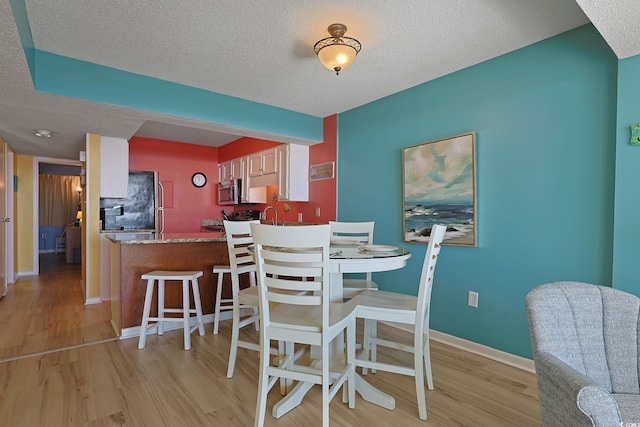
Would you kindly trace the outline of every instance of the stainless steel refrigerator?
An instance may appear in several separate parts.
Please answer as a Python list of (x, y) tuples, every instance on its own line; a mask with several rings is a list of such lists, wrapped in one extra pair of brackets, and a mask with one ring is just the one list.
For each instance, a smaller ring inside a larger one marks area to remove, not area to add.
[(120, 230), (152, 231), (161, 233), (164, 232), (164, 190), (158, 178), (158, 172), (154, 171), (129, 171), (128, 192), (128, 197), (125, 199), (101, 199), (100, 204), (100, 209), (111, 209), (123, 206), (122, 215), (117, 215), (115, 223), (115, 231)]

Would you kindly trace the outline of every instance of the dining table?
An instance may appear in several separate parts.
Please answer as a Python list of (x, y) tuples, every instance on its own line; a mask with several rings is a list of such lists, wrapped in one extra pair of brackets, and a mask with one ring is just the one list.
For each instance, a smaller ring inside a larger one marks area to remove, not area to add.
[[(349, 273), (360, 273), (389, 271), (403, 268), (412, 254), (406, 249), (390, 245), (365, 245), (346, 242), (332, 242), (330, 249), (330, 298), (332, 302), (343, 303), (343, 275)], [(395, 409), (395, 399), (391, 396), (374, 387), (356, 373), (355, 388), (358, 393), (365, 400), (390, 410)], [(315, 384), (311, 383), (299, 383), (294, 389), (280, 400), (273, 408), (273, 417), (278, 418), (299, 405), (307, 392)], [(344, 348), (340, 339), (334, 343), (333, 351), (337, 356), (344, 354)], [(311, 359), (321, 364), (321, 352), (312, 346), (310, 353)], [(340, 356), (335, 357), (340, 360)]]

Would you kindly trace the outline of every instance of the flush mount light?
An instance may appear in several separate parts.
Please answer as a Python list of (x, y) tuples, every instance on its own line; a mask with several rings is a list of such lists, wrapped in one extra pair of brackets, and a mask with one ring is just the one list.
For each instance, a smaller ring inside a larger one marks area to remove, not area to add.
[(35, 135), (39, 137), (44, 137), (48, 138), (52, 137), (52, 132), (48, 130), (41, 129), (35, 131)]
[(343, 24), (335, 23), (328, 26), (328, 31), (331, 37), (325, 38), (317, 42), (314, 46), (314, 51), (317, 55), (320, 61), (327, 69), (335, 71), (337, 75), (352, 64), (356, 56), (361, 49), (361, 43), (357, 40), (343, 35), (346, 33), (347, 27)]

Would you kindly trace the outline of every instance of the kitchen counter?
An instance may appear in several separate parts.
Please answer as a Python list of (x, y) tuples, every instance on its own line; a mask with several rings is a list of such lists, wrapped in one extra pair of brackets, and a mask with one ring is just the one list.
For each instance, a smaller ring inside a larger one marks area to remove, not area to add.
[(223, 226), (223, 220), (221, 219), (201, 219), (201, 221), (200, 223), (201, 227), (210, 226)]
[[(226, 240), (223, 232), (202, 232), (200, 233), (116, 233), (103, 235), (110, 248), (110, 279), (112, 322), (117, 334), (124, 337), (138, 336), (141, 323), (146, 286), (146, 281), (141, 279), (142, 274), (155, 270), (173, 270), (202, 271), (203, 275), (198, 281), (202, 305), (202, 309), (206, 323), (213, 320), (213, 311), (216, 295), (216, 278), (212, 271), (214, 265), (228, 265), (229, 261)], [(181, 307), (182, 303), (181, 286), (166, 286), (165, 301), (167, 307)], [(224, 285), (222, 298), (231, 298), (230, 275), (224, 275)], [(241, 286), (248, 286), (248, 279), (241, 276)], [(152, 317), (157, 312), (155, 298), (152, 304)]]
[(217, 232), (212, 232), (175, 233), (115, 233), (105, 236), (114, 243), (123, 244), (150, 244), (183, 243), (214, 242), (226, 242), (225, 232)]
[(100, 229), (100, 233), (103, 234), (112, 234), (133, 233), (154, 233), (155, 231), (156, 230), (150, 229), (118, 229), (114, 230), (104, 229)]

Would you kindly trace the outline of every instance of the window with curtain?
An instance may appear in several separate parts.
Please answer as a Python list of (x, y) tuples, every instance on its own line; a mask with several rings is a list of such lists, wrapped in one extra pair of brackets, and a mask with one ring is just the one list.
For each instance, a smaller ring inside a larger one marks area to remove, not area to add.
[(65, 227), (75, 221), (76, 216), (80, 203), (80, 196), (77, 191), (80, 187), (80, 176), (61, 176), (57, 175), (39, 174), (39, 218), (40, 226), (49, 227)]

